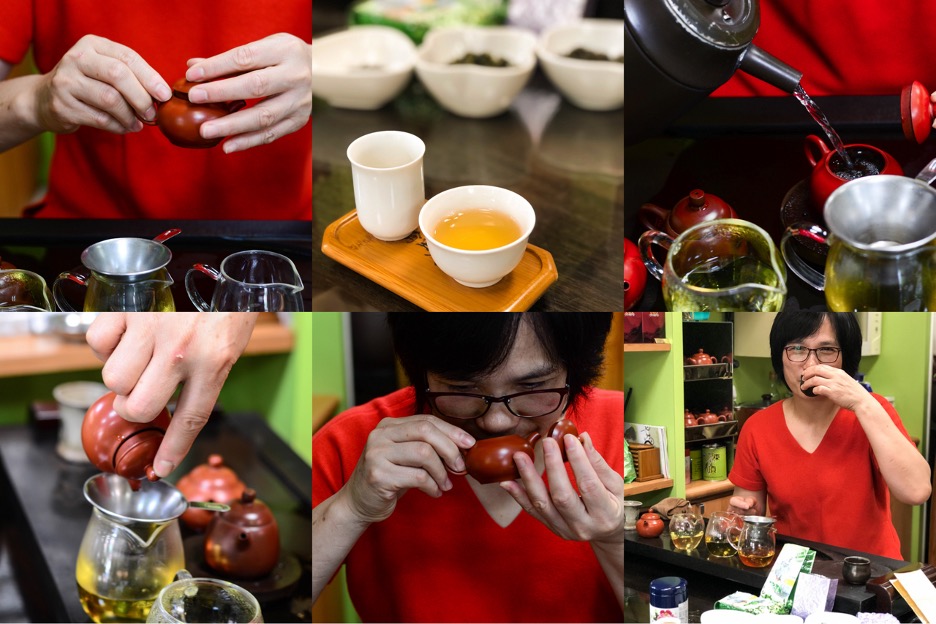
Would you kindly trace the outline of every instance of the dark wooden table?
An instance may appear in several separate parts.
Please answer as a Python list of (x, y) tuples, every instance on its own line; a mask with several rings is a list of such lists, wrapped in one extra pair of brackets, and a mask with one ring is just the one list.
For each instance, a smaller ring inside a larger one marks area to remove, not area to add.
[[(89, 622), (79, 602), (75, 579), (75, 566), (80, 543), (93, 509), (81, 494), (84, 481), (98, 471), (89, 464), (71, 464), (59, 458), (54, 449), (58, 431), (25, 425), (0, 428), (0, 499), (3, 503), (3, 512), (0, 516), (0, 548), (10, 560), (20, 595), (30, 618), (38, 622)], [(220, 453), (245, 484), (257, 490), (259, 498), (271, 507), (279, 527), (281, 548), (297, 557), (303, 573), (291, 596), (261, 605), (266, 622), (311, 622), (311, 473), (309, 468), (267, 425), (260, 416), (249, 414), (216, 414), (202, 431), (185, 461), (169, 479), (174, 482), (213, 453)], [(183, 539), (192, 534), (183, 525)]]
[(537, 72), (508, 112), (492, 119), (473, 120), (454, 116), (439, 107), (415, 77), (403, 94), (378, 111), (352, 111), (333, 108), (317, 99), (313, 107), (314, 242), (313, 261), (313, 310), (418, 311), (418, 307), (321, 253), (322, 234), (330, 223), (354, 209), (353, 187), (346, 147), (359, 136), (381, 130), (405, 131), (419, 136), (425, 143), (424, 171), (426, 198), (457, 186), (478, 184), (505, 187), (525, 197), (534, 207), (537, 222), (529, 241), (553, 254), (559, 278), (533, 306), (535, 310), (578, 311), (621, 310), (623, 303), (623, 111), (599, 113), (580, 110), (563, 100), (543, 75)]
[[(784, 228), (780, 210), (789, 191), (810, 175), (811, 168), (804, 152), (804, 138), (811, 134), (820, 135), (827, 142), (819, 127), (793, 97), (767, 98), (709, 98), (671, 126), (666, 135), (626, 147), (625, 236), (635, 242), (645, 228), (638, 222), (637, 213), (641, 204), (648, 202), (670, 209), (693, 189), (698, 188), (722, 198), (744, 219), (759, 224), (778, 245)], [(936, 154), (936, 136), (921, 145), (905, 140), (900, 129), (899, 98), (895, 96), (835, 96), (814, 98), (846, 144), (860, 143), (873, 145), (891, 154), (902, 166), (906, 175), (916, 175)], [(824, 296), (807, 285), (789, 270), (787, 309), (825, 309)], [(658, 281), (649, 276), (644, 297), (634, 309), (645, 310), (665, 310)]]
[[(135, 237), (151, 239), (170, 228), (179, 228), (183, 232), (165, 243), (174, 255), (167, 268), (174, 281), (171, 289), (177, 311), (190, 311), (195, 309), (186, 293), (184, 280), (187, 270), (197, 263), (208, 264), (219, 270), (223, 259), (235, 252), (250, 250), (262, 250), (280, 253), (293, 261), (305, 286), (302, 292), (305, 311), (311, 310), (312, 238), (312, 223), (307, 221), (202, 221), (24, 219), (0, 219), (0, 257), (23, 269), (30, 270), (44, 277), (50, 287), (60, 272), (81, 269), (81, 252), (91, 244), (110, 238)], [(83, 301), (84, 288), (68, 283), (65, 292), (76, 307)], [(213, 285), (207, 276), (201, 276), (196, 282), (204, 299), (210, 302)]]

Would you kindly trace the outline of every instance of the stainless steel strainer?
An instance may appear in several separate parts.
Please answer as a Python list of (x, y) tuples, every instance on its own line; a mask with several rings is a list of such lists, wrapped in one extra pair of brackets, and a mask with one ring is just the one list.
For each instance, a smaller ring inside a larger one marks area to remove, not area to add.
[(119, 238), (109, 239), (95, 243), (84, 250), (81, 255), (82, 264), (95, 273), (112, 277), (117, 277), (127, 280), (147, 276), (167, 265), (171, 259), (171, 251), (162, 243), (180, 233), (180, 229), (171, 229), (161, 234), (152, 240), (139, 238)]
[(110, 473), (102, 473), (89, 478), (85, 483), (83, 489), (85, 498), (100, 511), (118, 520), (159, 523), (166, 522), (179, 517), (190, 507), (222, 512), (228, 511), (230, 506), (218, 503), (195, 501), (188, 501), (176, 487), (162, 480), (153, 482), (142, 480), (138, 490), (134, 491), (129, 481), (123, 477)]

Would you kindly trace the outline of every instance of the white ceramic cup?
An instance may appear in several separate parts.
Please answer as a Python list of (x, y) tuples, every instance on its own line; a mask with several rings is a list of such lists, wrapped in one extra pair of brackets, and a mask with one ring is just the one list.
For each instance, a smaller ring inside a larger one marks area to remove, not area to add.
[(81, 436), (81, 430), (83, 419), (89, 407), (99, 398), (108, 392), (108, 388), (102, 383), (86, 381), (76, 381), (59, 384), (53, 390), (53, 396), (59, 406), (60, 424), (59, 436), (56, 451), (62, 458), (72, 462), (81, 463), (90, 463), (83, 448)]
[(397, 131), (381, 131), (362, 136), (351, 143), (346, 152), (352, 166), (352, 178), (357, 214), (362, 227), (375, 238), (386, 241), (393, 241), (405, 238), (416, 229), (420, 210), (425, 201), (423, 174), (423, 160), (425, 145), (420, 138), (408, 133)]
[[(494, 285), (515, 268), (521, 260), (535, 223), (535, 213), (529, 202), (517, 193), (499, 187), (476, 185), (457, 187), (440, 193), (426, 202), (419, 214), (419, 226), (426, 240), (428, 249), (436, 265), (445, 273), (462, 285), (478, 288)], [(464, 250), (441, 244), (433, 238), (432, 232), (443, 219), (458, 210), (468, 208), (494, 209), (507, 215), (519, 224), (522, 234), (510, 244), (487, 250)]]

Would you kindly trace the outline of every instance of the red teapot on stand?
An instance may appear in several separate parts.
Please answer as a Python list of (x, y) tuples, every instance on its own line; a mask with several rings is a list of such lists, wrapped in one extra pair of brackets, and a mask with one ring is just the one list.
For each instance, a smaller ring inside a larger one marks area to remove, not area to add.
[(904, 172), (901, 166), (891, 155), (871, 145), (859, 144), (850, 144), (844, 146), (855, 167), (849, 170), (835, 150), (827, 146), (821, 138), (815, 135), (810, 135), (805, 138), (804, 146), (805, 156), (813, 168), (809, 180), (810, 196), (816, 210), (821, 214), (826, 200), (833, 191), (851, 180), (870, 175), (886, 174), (903, 176)]
[(718, 360), (714, 357), (705, 353), (703, 349), (700, 348), (697, 353), (686, 358), (686, 365), (710, 365), (717, 364)]
[(700, 189), (693, 189), (689, 195), (679, 200), (670, 211), (651, 203), (645, 203), (638, 209), (638, 217), (642, 224), (649, 229), (662, 231), (674, 238), (691, 227), (700, 223), (718, 219), (733, 218), (738, 218), (737, 213), (722, 199), (715, 195), (706, 193)]
[(213, 569), (227, 577), (253, 579), (266, 576), (276, 567), (280, 553), (279, 533), (277, 521), (268, 506), (258, 499), (254, 490), (246, 487), (241, 495), (240, 500), (232, 502), (230, 510), (214, 516), (209, 525), (204, 544), (205, 562)]

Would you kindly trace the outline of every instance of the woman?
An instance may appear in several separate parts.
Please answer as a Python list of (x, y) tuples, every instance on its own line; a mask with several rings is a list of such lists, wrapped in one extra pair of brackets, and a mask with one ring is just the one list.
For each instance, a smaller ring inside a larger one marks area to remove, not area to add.
[(791, 390), (792, 396), (753, 415), (742, 428), (729, 480), (736, 486), (729, 508), (744, 515), (764, 515), (768, 506), (779, 533), (901, 560), (899, 537), (891, 521), (889, 493), (908, 505), (925, 503), (931, 492), (929, 464), (915, 448), (893, 407), (883, 397), (869, 392), (854, 379), (860, 359), (861, 333), (853, 313), (789, 312), (777, 315), (769, 335), (773, 368)]
[[(313, 436), (313, 598), (317, 597), (342, 563), (347, 563), (350, 596), (363, 621), (493, 621), (620, 621), (624, 600), (623, 393), (590, 388), (599, 372), (611, 314), (405, 314), (389, 315), (395, 351), (413, 385), (339, 414)], [(570, 460), (563, 465), (558, 442), (549, 438), (538, 444), (535, 463), (522, 453), (513, 454), (521, 480), (481, 485), (471, 477), (453, 475), (466, 468), (460, 450), (472, 448), (476, 440), (513, 434), (547, 433), (552, 424), (565, 416), (583, 433), (584, 445), (570, 435), (561, 440)]]

